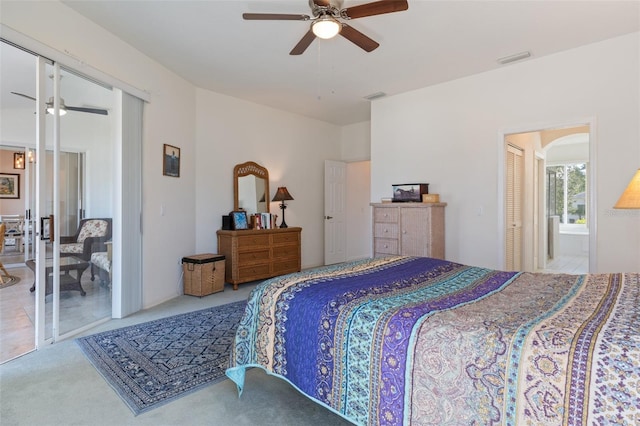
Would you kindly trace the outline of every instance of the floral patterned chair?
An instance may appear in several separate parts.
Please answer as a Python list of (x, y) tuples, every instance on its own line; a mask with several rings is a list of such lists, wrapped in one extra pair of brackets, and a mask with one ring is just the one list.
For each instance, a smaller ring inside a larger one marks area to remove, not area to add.
[(75, 236), (66, 236), (60, 237), (60, 256), (74, 256), (82, 259), (88, 262), (91, 258), (92, 253), (106, 251), (105, 242), (111, 240), (112, 234), (112, 218), (89, 218), (81, 220)]
[(92, 253), (90, 261), (91, 265), (91, 281), (94, 281), (96, 274), (100, 280), (100, 284), (111, 288), (111, 276), (112, 254), (112, 242), (111, 241), (105, 243), (107, 247), (107, 252), (96, 252)]

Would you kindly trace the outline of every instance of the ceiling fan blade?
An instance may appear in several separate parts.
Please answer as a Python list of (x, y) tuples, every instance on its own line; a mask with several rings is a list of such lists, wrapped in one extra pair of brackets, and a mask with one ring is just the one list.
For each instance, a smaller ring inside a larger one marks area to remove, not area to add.
[(292, 50), (291, 49), (290, 55), (300, 55), (306, 50), (316, 37), (310, 28), (309, 30)]
[(343, 23), (341, 28), (340, 35), (341, 35), (367, 52), (375, 50), (380, 44), (375, 41), (359, 31), (348, 25)]
[(13, 94), (26, 98), (31, 100), (36, 101), (36, 98), (23, 94), (16, 92), (10, 92)]
[(81, 107), (65, 106), (66, 109), (70, 111), (75, 111), (84, 112), (103, 115), (108, 115), (108, 111), (104, 109), (94, 108)]
[(313, 0), (316, 5), (326, 7), (330, 6), (330, 0)]
[(306, 21), (310, 19), (309, 15), (299, 14), (280, 14), (258, 13), (243, 13), (243, 19), (248, 20), (287, 20)]
[(408, 8), (408, 2), (405, 0), (382, 0), (380, 1), (374, 2), (348, 8), (342, 9), (341, 13), (349, 19), (353, 19), (370, 16), (395, 12), (407, 10)]

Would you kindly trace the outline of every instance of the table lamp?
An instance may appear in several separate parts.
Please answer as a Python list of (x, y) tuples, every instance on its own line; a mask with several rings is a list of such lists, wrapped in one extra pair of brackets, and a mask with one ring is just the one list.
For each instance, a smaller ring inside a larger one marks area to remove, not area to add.
[(617, 209), (640, 209), (640, 169), (639, 169), (632, 178), (627, 187), (613, 208)]
[(282, 211), (282, 220), (280, 228), (286, 228), (288, 227), (285, 221), (285, 211), (286, 207), (285, 202), (287, 200), (293, 200), (293, 198), (288, 191), (286, 187), (278, 187), (277, 191), (272, 200), (273, 201), (280, 201), (280, 207)]

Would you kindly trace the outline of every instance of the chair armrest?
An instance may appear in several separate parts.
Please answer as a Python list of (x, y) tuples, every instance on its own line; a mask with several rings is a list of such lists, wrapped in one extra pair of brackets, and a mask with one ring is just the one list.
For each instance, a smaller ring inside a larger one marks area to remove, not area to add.
[(59, 238), (59, 240), (60, 244), (64, 244), (75, 243), (76, 241), (75, 236), (63, 236)]
[(108, 237), (104, 236), (102, 237), (89, 237), (84, 240), (83, 247), (83, 253), (90, 257), (91, 253), (98, 251), (107, 251), (106, 245), (104, 244), (108, 239)]

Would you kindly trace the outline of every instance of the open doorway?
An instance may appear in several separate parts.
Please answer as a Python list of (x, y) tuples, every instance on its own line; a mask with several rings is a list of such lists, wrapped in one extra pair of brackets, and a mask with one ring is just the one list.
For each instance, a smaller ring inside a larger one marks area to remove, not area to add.
[[(588, 123), (504, 135), (505, 153), (505, 174), (504, 193), (505, 215), (505, 265), (519, 265), (515, 270), (572, 273), (579, 274), (589, 272), (594, 256), (593, 247), (595, 223), (595, 214), (593, 194), (594, 182), (593, 167), (592, 125)], [(509, 151), (513, 151), (514, 146), (522, 151), (522, 168), (514, 174), (509, 163)], [(510, 207), (514, 198), (521, 203), (519, 222), (514, 219)], [(507, 232), (518, 222), (521, 229), (521, 239), (515, 242), (511, 239), (513, 232)]]

